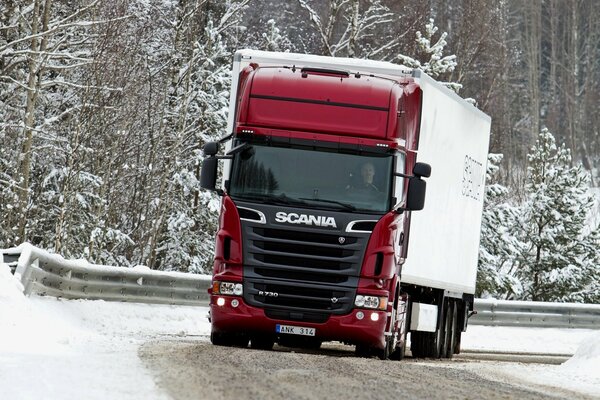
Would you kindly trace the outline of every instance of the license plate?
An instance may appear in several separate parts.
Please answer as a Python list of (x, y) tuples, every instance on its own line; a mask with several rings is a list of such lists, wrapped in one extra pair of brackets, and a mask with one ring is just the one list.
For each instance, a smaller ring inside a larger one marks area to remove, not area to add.
[(315, 336), (315, 328), (304, 327), (294, 326), (282, 325), (276, 324), (276, 333), (288, 334), (308, 336)]

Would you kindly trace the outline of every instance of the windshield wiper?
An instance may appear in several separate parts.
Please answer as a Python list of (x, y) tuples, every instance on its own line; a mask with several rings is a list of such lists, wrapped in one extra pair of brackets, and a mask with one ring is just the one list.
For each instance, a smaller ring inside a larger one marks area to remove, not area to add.
[(352, 204), (334, 200), (323, 199), (307, 198), (299, 198), (299, 200), (308, 201), (313, 201), (317, 202), (334, 204), (342, 206), (345, 209), (351, 211), (355, 211), (356, 207), (352, 205)]

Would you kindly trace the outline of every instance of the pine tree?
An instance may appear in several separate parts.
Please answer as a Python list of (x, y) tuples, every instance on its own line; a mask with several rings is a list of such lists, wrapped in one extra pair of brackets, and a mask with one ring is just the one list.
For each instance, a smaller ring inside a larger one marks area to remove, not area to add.
[(586, 217), (594, 202), (593, 197), (589, 191), (589, 175), (585, 173), (581, 165), (571, 166), (571, 153), (564, 145), (557, 147), (553, 136), (545, 127), (541, 132), (529, 155), (528, 180), (525, 188), (527, 199), (521, 211), (519, 237), (523, 244), (523, 250), (516, 258), (516, 275), (523, 284), (522, 299), (541, 301), (589, 300), (597, 295), (597, 274), (599, 236), (597, 228), (589, 233), (586, 227)]
[(292, 48), (292, 44), (290, 40), (286, 37), (281, 34), (281, 30), (276, 26), (276, 21), (273, 19), (269, 19), (266, 24), (267, 24), (266, 31), (262, 32), (258, 41), (258, 48), (262, 50), (269, 51), (288, 51)]
[(518, 208), (508, 203), (509, 189), (497, 182), (491, 183), (498, 178), (499, 164), (503, 158), (502, 154), (489, 154), (488, 158), (484, 207), (482, 219), (481, 237), (477, 281), (477, 296), (489, 296), (507, 298), (511, 298), (518, 289), (519, 283), (510, 273), (510, 268), (513, 263), (514, 255), (519, 253), (520, 243), (515, 235), (515, 228), (518, 217)]

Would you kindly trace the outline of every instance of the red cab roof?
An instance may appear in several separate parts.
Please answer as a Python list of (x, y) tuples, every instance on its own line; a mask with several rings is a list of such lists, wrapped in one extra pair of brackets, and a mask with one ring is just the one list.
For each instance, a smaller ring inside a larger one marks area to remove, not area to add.
[(259, 68), (249, 74), (248, 79), (242, 87), (241, 100), (239, 107), (238, 123), (249, 126), (330, 134), (388, 140), (393, 139), (397, 114), (398, 100), (402, 95), (402, 87), (396, 82), (390, 79), (368, 76), (347, 75), (333, 72), (306, 71), (280, 67), (282, 68)]

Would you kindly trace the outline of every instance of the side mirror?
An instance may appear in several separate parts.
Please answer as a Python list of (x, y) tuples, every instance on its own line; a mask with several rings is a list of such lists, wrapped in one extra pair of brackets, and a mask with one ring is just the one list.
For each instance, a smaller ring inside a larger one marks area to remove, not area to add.
[(217, 154), (219, 149), (219, 143), (217, 142), (207, 142), (203, 147), (203, 149), (204, 155), (209, 157)]
[(426, 178), (430, 177), (431, 173), (431, 167), (430, 165), (425, 163), (418, 162), (414, 164), (413, 171), (413, 175), (419, 177), (424, 177)]
[(415, 211), (422, 210), (424, 206), (426, 190), (426, 182), (418, 176), (413, 177), (409, 178), (406, 206), (405, 209), (411, 211)]
[(204, 159), (202, 165), (201, 173), (200, 186), (204, 189), (215, 191), (216, 189), (216, 184), (218, 168), (218, 160), (215, 156), (211, 156)]

